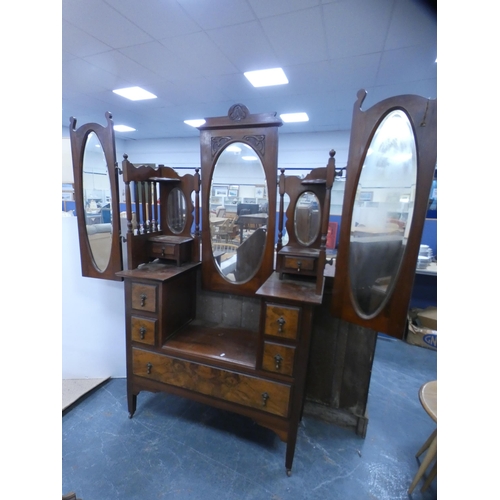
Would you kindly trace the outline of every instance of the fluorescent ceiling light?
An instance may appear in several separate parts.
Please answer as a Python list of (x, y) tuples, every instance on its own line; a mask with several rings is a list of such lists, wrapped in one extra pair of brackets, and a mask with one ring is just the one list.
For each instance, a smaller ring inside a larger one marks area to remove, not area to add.
[(127, 132), (134, 131), (137, 130), (133, 128), (125, 125), (114, 125), (114, 130), (120, 132)]
[(226, 151), (237, 153), (239, 153), (241, 152), (241, 148), (233, 144), (226, 148)]
[(258, 158), (255, 156), (243, 156), (241, 157), (243, 160), (250, 161), (256, 161)]
[(118, 89), (113, 90), (113, 92), (126, 98), (134, 101), (141, 100), (152, 99), (157, 98), (157, 96), (139, 87), (133, 87)]
[(244, 75), (250, 82), (254, 87), (259, 87), (276, 85), (287, 84), (288, 80), (282, 68), (271, 68), (273, 69), (251, 71), (249, 72), (245, 72)]
[(299, 112), (297, 113), (293, 113), (281, 114), (280, 117), (285, 123), (300, 122), (304, 122), (309, 121), (309, 118), (306, 112)]
[(191, 120), (185, 120), (184, 123), (190, 126), (194, 127), (198, 127), (204, 124), (206, 120), (202, 119), (193, 119)]

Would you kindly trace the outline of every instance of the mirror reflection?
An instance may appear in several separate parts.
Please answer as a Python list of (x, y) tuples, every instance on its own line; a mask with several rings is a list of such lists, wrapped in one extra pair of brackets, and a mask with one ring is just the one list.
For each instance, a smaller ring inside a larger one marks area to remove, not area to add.
[(111, 254), (112, 236), (111, 186), (105, 157), (102, 146), (95, 132), (90, 132), (87, 137), (84, 150), (82, 175), (83, 199), (88, 240), (95, 266), (101, 272), (107, 268)]
[(180, 234), (184, 229), (186, 222), (186, 200), (183, 193), (179, 187), (175, 187), (169, 193), (167, 201), (167, 212), (168, 216), (167, 223), (170, 230), (175, 234)]
[(214, 169), (211, 186), (210, 211), (210, 229), (212, 253), (220, 273), (229, 282), (241, 283), (250, 280), (260, 267), (264, 251), (267, 234), (268, 204), (266, 179), (262, 163), (257, 153), (247, 144), (239, 142), (228, 145), (220, 155)]
[(320, 229), (320, 205), (317, 196), (312, 192), (309, 191), (301, 194), (296, 204), (294, 218), (295, 234), (298, 240), (302, 245), (309, 246), (317, 239)]
[(358, 184), (353, 210), (350, 241), (349, 272), (354, 301), (363, 316), (374, 316), (389, 297), (405, 251), (414, 206), (417, 170), (416, 165), (416, 145), (411, 125), (406, 114), (399, 109), (388, 114), (379, 126), (368, 149)]

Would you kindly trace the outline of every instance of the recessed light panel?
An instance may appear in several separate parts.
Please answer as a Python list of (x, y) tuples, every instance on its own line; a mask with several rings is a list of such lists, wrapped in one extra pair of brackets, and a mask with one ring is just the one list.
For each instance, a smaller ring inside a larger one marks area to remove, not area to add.
[(113, 92), (126, 98), (134, 101), (141, 100), (152, 99), (157, 98), (157, 96), (139, 87), (133, 87), (118, 89), (113, 90)]
[(184, 123), (195, 128), (200, 126), (204, 124), (206, 120), (202, 119), (192, 119), (190, 120), (185, 120)]
[(137, 130), (133, 128), (125, 125), (114, 125), (113, 129), (116, 131), (121, 132), (129, 132)]
[(249, 72), (245, 72), (244, 75), (250, 82), (254, 87), (272, 86), (275, 85), (287, 84), (288, 80), (282, 68), (271, 68), (273, 69), (251, 71)]
[(281, 114), (280, 117), (285, 123), (301, 122), (305, 122), (309, 121), (309, 118), (306, 112), (299, 112), (297, 113), (293, 113)]

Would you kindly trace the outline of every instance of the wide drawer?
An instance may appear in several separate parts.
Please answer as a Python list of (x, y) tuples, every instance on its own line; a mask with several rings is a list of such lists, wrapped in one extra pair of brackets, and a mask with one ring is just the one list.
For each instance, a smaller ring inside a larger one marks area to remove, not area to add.
[(134, 348), (132, 352), (133, 362), (133, 374), (200, 393), (212, 397), (253, 408), (284, 417), (288, 417), (291, 386), (288, 385), (204, 365)]
[(153, 319), (136, 316), (131, 316), (131, 337), (132, 341), (139, 342), (150, 345), (154, 345), (155, 341), (155, 337), (156, 327), (157, 320)]
[(149, 285), (141, 283), (132, 283), (131, 289), (132, 301), (132, 309), (150, 312), (156, 312), (156, 294), (157, 286), (153, 285)]
[(300, 308), (281, 305), (279, 304), (266, 303), (265, 334), (290, 339), (297, 339), (300, 312)]
[(264, 344), (264, 348), (262, 366), (263, 369), (274, 373), (278, 373), (291, 376), (293, 372), (294, 357), (296, 348), (266, 341)]

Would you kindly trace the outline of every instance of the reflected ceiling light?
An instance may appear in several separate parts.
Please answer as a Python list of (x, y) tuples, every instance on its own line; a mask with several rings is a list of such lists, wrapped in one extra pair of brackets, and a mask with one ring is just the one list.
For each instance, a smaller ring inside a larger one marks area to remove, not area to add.
[(271, 68), (273, 69), (250, 71), (243, 74), (250, 82), (254, 87), (260, 87), (287, 84), (288, 80), (282, 68)]
[(299, 112), (297, 113), (293, 113), (281, 114), (280, 117), (285, 123), (301, 122), (305, 122), (309, 121), (309, 118), (306, 112)]
[(139, 87), (135, 86), (136, 87), (132, 87), (112, 90), (114, 91), (112, 92), (134, 101), (141, 100), (152, 99), (157, 98), (157, 96)]
[(191, 120), (184, 120), (184, 123), (195, 128), (200, 126), (204, 124), (206, 120), (202, 119), (193, 119)]
[(125, 125), (114, 125), (113, 129), (118, 132), (129, 132), (137, 130), (133, 128)]
[(226, 149), (226, 151), (237, 153), (239, 153), (241, 152), (241, 148), (233, 144), (233, 145), (228, 146)]
[(253, 156), (244, 156), (240, 157), (244, 160), (249, 161), (255, 161), (259, 159), (257, 157), (252, 155)]

